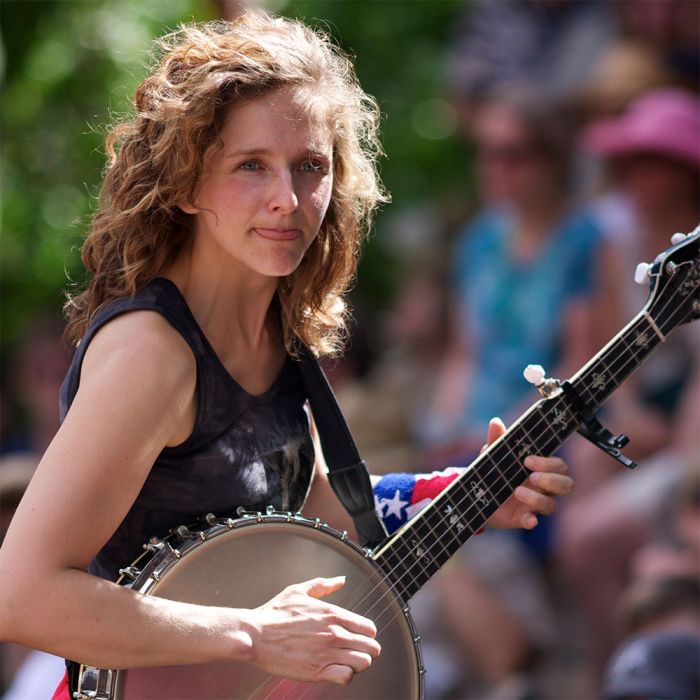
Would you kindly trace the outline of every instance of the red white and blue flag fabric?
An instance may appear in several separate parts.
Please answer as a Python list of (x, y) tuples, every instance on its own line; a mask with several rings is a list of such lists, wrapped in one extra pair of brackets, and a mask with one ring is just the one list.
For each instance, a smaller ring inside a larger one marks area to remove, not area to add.
[(376, 511), (383, 521), (389, 534), (394, 532), (415, 515), (441, 492), (462, 473), (463, 467), (451, 467), (446, 469), (428, 474), (394, 473), (380, 477), (372, 476), (375, 505)]

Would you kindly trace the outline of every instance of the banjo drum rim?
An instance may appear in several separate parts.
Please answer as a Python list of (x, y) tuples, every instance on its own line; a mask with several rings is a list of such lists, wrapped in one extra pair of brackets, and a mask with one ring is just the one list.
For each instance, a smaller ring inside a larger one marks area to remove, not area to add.
[[(340, 531), (322, 522), (319, 518), (311, 519), (297, 513), (276, 511), (273, 507), (268, 507), (265, 513), (238, 508), (237, 517), (218, 517), (209, 512), (197, 522), (173, 528), (164, 538), (153, 537), (143, 546), (144, 550), (130, 565), (119, 570), (120, 575), (116, 583), (144, 595), (156, 594), (158, 586), (177, 565), (179, 561), (213, 539), (240, 529), (261, 524), (284, 524), (317, 530), (336, 539), (366, 560), (372, 562), (372, 550), (361, 547), (350, 539), (346, 531)], [(78, 689), (72, 696), (77, 700), (119, 700), (118, 694), (120, 677), (127, 670), (107, 669), (81, 664), (78, 676)], [(408, 606), (389, 584), (393, 591), (409, 630), (416, 660), (416, 676), (417, 700), (422, 700), (424, 696), (424, 673), (420, 643), (420, 637), (417, 633)], [(374, 569), (381, 573), (381, 568), (372, 563)]]

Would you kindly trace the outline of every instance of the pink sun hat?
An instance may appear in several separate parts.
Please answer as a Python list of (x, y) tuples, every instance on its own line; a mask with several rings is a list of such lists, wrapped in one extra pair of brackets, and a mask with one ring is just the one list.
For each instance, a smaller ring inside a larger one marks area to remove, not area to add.
[(671, 88), (664, 88), (647, 93), (632, 103), (625, 113), (618, 117), (595, 122), (583, 132), (583, 144), (589, 150), (607, 157), (627, 156), (644, 153), (652, 153), (677, 159), (700, 168), (700, 98), (689, 91)]

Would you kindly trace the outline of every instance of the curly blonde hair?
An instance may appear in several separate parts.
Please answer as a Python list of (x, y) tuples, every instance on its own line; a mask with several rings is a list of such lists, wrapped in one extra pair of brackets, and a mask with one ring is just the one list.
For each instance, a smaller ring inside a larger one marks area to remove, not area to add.
[(321, 31), (314, 31), (298, 21), (272, 16), (262, 11), (248, 11), (232, 22), (221, 21), (184, 25), (156, 41), (156, 67), (135, 91), (135, 118), (112, 127), (105, 140), (108, 159), (96, 214), (82, 249), (82, 259), (92, 278), (84, 292), (66, 300), (67, 336), (77, 343), (96, 312), (111, 299), (133, 295), (175, 259), (191, 237), (192, 220), (176, 203), (193, 201), (209, 156), (222, 145), (219, 135), (228, 107), (238, 100), (249, 100), (288, 86), (303, 92), (311, 109), (320, 110), (333, 136), (333, 188), (330, 203), (319, 232), (297, 269), (279, 282), (278, 293), (285, 346), (293, 354), (296, 337), (320, 355), (336, 354), (343, 343), (347, 312), (342, 296), (354, 278), (360, 246), (378, 202), (389, 201), (378, 178), (377, 159), (382, 154), (378, 138), (379, 112), (376, 102), (360, 88), (351, 62)]

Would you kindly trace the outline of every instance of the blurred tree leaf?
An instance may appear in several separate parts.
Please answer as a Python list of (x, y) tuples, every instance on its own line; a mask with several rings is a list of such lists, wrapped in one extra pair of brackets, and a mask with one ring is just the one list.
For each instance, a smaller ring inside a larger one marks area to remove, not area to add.
[(117, 3), (106, 0), (2, 0), (2, 40), (6, 58), (2, 120), (3, 199), (0, 279), (0, 326), (3, 350), (13, 343), (29, 319), (46, 310), (60, 312), (67, 273), (73, 280), (83, 280), (78, 251), (94, 206), (103, 165), (103, 133), (112, 116), (129, 110), (129, 99), (143, 74), (144, 52), (152, 38), (183, 20), (213, 18), (213, 6), (200, 0), (121, 0)]

